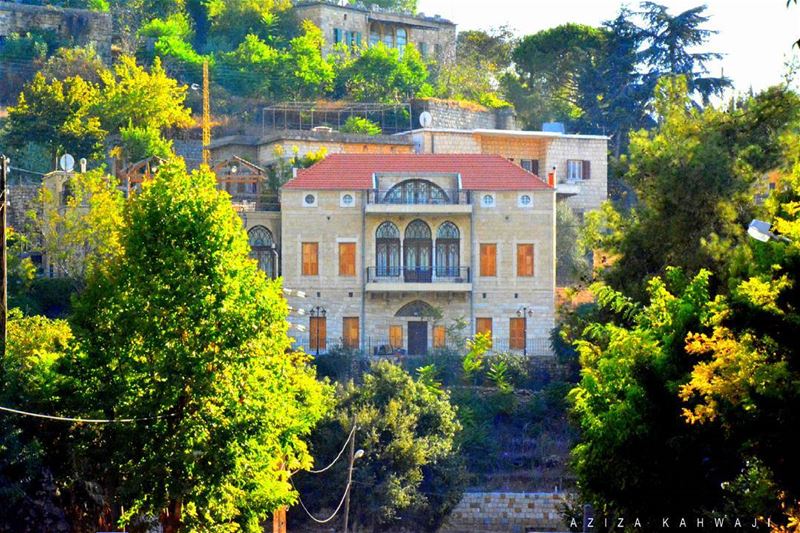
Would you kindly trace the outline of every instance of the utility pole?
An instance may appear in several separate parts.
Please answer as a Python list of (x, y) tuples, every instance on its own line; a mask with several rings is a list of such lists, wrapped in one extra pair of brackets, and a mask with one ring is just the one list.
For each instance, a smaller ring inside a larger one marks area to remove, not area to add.
[(287, 533), (286, 524), (286, 506), (282, 506), (273, 512), (273, 533)]
[(210, 164), (210, 152), (209, 147), (211, 139), (210, 95), (209, 66), (207, 59), (203, 64), (203, 105), (202, 128), (202, 162), (205, 166)]
[[(353, 467), (355, 459), (355, 442), (356, 432), (353, 431), (349, 446), (349, 463), (344, 508), (344, 523), (343, 532), (348, 533), (350, 500), (350, 493), (352, 478)], [(353, 428), (356, 428), (357, 419), (354, 415), (353, 422)], [(360, 449), (358, 453), (363, 453)]]
[(4, 357), (6, 352), (8, 303), (7, 300), (7, 237), (6, 233), (7, 221), (7, 205), (8, 201), (7, 182), (10, 160), (4, 155), (0, 155), (0, 200), (2, 200), (0, 204), (0, 241), (0, 333), (0, 342), (3, 346), (0, 349), (0, 357)]

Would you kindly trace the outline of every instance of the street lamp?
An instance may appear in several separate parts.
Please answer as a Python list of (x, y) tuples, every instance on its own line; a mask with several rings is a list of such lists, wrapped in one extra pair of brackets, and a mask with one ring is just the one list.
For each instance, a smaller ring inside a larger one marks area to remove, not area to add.
[[(318, 305), (311, 308), (309, 312), (309, 316), (313, 318), (320, 318), (324, 319), (326, 317), (327, 311), (326, 309)], [(319, 335), (320, 331), (320, 320), (314, 320), (315, 329), (314, 333), (316, 356), (319, 356), (319, 352), (320, 340)]]
[(533, 316), (533, 312), (532, 308), (524, 305), (517, 310), (517, 316), (523, 318), (523, 355), (527, 357), (527, 318)]
[(748, 226), (747, 232), (749, 236), (761, 242), (768, 242), (770, 239), (783, 242), (791, 242), (791, 240), (784, 236), (775, 234), (770, 231), (771, 223), (757, 219), (753, 219)]
[(348, 479), (345, 498), (344, 521), (343, 529), (344, 533), (348, 533), (350, 500), (350, 493), (352, 481), (352, 473), (355, 460), (356, 460), (364, 456), (364, 449), (359, 449), (354, 452), (355, 434), (353, 434), (350, 444), (350, 458), (348, 472)]

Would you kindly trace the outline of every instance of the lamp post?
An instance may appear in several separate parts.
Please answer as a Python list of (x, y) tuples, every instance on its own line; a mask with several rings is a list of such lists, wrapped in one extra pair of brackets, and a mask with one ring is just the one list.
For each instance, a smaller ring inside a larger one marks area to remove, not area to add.
[(517, 311), (517, 316), (523, 318), (523, 355), (527, 357), (527, 318), (533, 316), (533, 311), (531, 307), (525, 305), (520, 307)]
[[(313, 318), (320, 318), (324, 319), (326, 317), (327, 311), (326, 309), (318, 305), (312, 308), (309, 312), (309, 316)], [(319, 330), (320, 320), (314, 320), (315, 328), (314, 335), (315, 333), (315, 346), (316, 356), (319, 356), (319, 344), (320, 346)]]
[(782, 235), (777, 235), (770, 231), (771, 223), (757, 219), (753, 219), (748, 226), (747, 232), (749, 236), (761, 242), (767, 242), (772, 239), (777, 241), (789, 243), (792, 240)]
[[(345, 496), (343, 533), (348, 533), (350, 500), (350, 492), (352, 481), (353, 468), (355, 460), (362, 458), (365, 452), (362, 448), (355, 451), (355, 443), (356, 433), (354, 431), (351, 437), (349, 448), (349, 458), (348, 477)], [(357, 431), (357, 419), (354, 415), (353, 422), (353, 426)]]

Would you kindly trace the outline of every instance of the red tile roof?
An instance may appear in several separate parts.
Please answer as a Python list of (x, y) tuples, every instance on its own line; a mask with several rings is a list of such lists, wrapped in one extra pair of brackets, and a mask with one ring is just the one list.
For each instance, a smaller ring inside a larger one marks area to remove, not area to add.
[(332, 154), (322, 161), (306, 169), (298, 171), (297, 176), (286, 183), (284, 189), (342, 190), (353, 189), (373, 189), (373, 174), (378, 173), (460, 173), (462, 180), (462, 188), (466, 190), (514, 190), (553, 189), (537, 176), (498, 155), (468, 154)]

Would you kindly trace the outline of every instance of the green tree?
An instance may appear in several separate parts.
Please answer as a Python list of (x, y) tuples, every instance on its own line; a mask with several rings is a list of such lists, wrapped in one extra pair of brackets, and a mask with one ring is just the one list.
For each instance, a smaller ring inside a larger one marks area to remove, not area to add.
[(160, 60), (156, 58), (150, 71), (136, 64), (135, 58), (128, 56), (122, 56), (111, 71), (101, 73), (102, 89), (94, 111), (101, 119), (105, 128), (111, 132), (117, 132), (121, 128), (131, 125), (137, 127), (153, 127), (158, 129), (187, 126), (191, 124), (190, 112), (184, 105), (187, 88), (168, 76), (161, 65)]
[(58, 195), (53, 179), (45, 181), (39, 191), (39, 200), (42, 207), (41, 213), (30, 213), (37, 239), (57, 274), (71, 280), (78, 289), (82, 288), (91, 272), (118, 257), (121, 252), (119, 234), (123, 220), (123, 200), (121, 192), (117, 188), (116, 180), (99, 169), (83, 173), (74, 173), (64, 182), (62, 194)]
[(709, 295), (709, 273), (705, 270), (690, 280), (678, 270), (667, 270), (666, 279), (656, 278), (648, 283), (648, 301), (642, 306), (623, 295), (600, 285), (593, 287), (604, 314), (601, 320), (588, 323), (577, 344), (582, 368), (580, 383), (569, 393), (573, 416), (581, 432), (580, 440), (573, 450), (573, 460), (582, 496), (606, 516), (635, 516), (641, 519), (645, 528), (657, 528), (663, 517), (711, 512), (724, 502), (720, 484), (734, 478), (741, 466), (734, 441), (729, 440), (719, 424), (708, 424), (699, 429), (684, 423), (683, 406), (678, 396), (679, 387), (687, 382), (693, 361), (684, 348), (684, 338), (689, 331), (704, 331), (702, 324), (713, 308)]
[(401, 56), (400, 51), (395, 48), (390, 48), (380, 44), (366, 48), (358, 55), (340, 65), (337, 75), (344, 83), (347, 94), (355, 100), (368, 101), (394, 102), (411, 98), (425, 88), (428, 78), (427, 68), (415, 46), (408, 45)]
[[(334, 457), (349, 433), (353, 418), (357, 418), (356, 447), (365, 450), (365, 455), (356, 462), (353, 475), (351, 515), (355, 531), (362, 527), (379, 532), (402, 518), (402, 523), (415, 530), (435, 531), (458, 500), (463, 489), (463, 466), (460, 462), (454, 440), (460, 428), (447, 391), (431, 390), (431, 384), (415, 380), (401, 368), (386, 361), (374, 362), (360, 385), (352, 383), (341, 385), (337, 393), (338, 403), (334, 416), (315, 432), (313, 447), (316, 458)], [(346, 479), (346, 465), (341, 460), (338, 469), (334, 468), (326, 480), (298, 476), (298, 482), (305, 501), (316, 501), (318, 506), (336, 506), (340, 493), (329, 488), (334, 485), (329, 479)]]
[(64, 80), (71, 77), (79, 77), (85, 81), (95, 84), (100, 83), (100, 73), (107, 70), (102, 60), (92, 45), (88, 46), (69, 48), (63, 47), (58, 49), (47, 61), (41, 70), (46, 79), (55, 79)]
[(586, 252), (581, 245), (580, 236), (581, 225), (579, 220), (568, 205), (564, 202), (558, 202), (556, 208), (556, 257), (557, 279), (559, 286), (576, 284), (589, 278), (591, 274), (591, 268), (586, 257)]
[(92, 107), (100, 97), (96, 86), (78, 77), (69, 78), (63, 81), (57, 80), (48, 81), (41, 73), (37, 73), (32, 82), (25, 86), (19, 97), (18, 105), (9, 108), (8, 118), (4, 126), (4, 139), (11, 148), (21, 148), (31, 141), (45, 146), (50, 154), (50, 159), (53, 165), (59, 154), (70, 153), (77, 157), (96, 158), (101, 154), (103, 149), (102, 143), (106, 133), (102, 128), (98, 117), (92, 114)]
[[(413, 13), (416, 13), (417, 5), (417, 0), (369, 0), (366, 4), (379, 6), (380, 7), (393, 10), (405, 11)], [(359, 1), (357, 0), (350, 0), (351, 5)]]
[(635, 214), (613, 213), (608, 210), (587, 215), (589, 228), (602, 229), (594, 242), (587, 243), (591, 249), (600, 248), (620, 257), (606, 273), (606, 280), (626, 294), (641, 297), (643, 284), (649, 277), (662, 274), (667, 266), (678, 266), (693, 274), (706, 267), (716, 274), (716, 282), (725, 284), (728, 278), (727, 261), (731, 250), (745, 239), (740, 228), (752, 218), (754, 206), (751, 187), (762, 174), (774, 168), (780, 161), (780, 136), (797, 124), (798, 96), (784, 88), (776, 87), (722, 109), (708, 108), (700, 111), (691, 105), (685, 80), (681, 78), (666, 78), (658, 85), (655, 108), (660, 124), (654, 131), (640, 131), (632, 135), (626, 180), (633, 186), (642, 204)]
[(130, 202), (121, 233), (122, 256), (97, 271), (75, 305), (74, 327), (85, 348), (70, 361), (76, 381), (75, 396), (85, 399), (85, 409), (109, 417), (160, 417), (141, 424), (105, 426), (87, 437), (99, 460), (85, 463), (88, 478), (101, 479), (112, 488), (110, 500), (125, 505), (124, 523), (141, 514), (159, 516), (166, 531), (204, 531), (226, 527), (254, 533), (277, 506), (294, 503), (296, 496), (289, 482), (290, 472), (311, 466), (304, 439), (327, 408), (325, 388), (315, 380), (306, 355), (291, 351), (286, 319), (288, 311), (279, 282), (268, 280), (250, 258), (246, 234), (225, 193), (219, 192), (211, 172), (188, 173), (178, 162), (166, 165)]
[(344, 123), (340, 130), (343, 133), (354, 133), (370, 135), (379, 135), (382, 131), (378, 124), (363, 117), (351, 116)]
[(162, 137), (158, 129), (153, 127), (143, 127), (139, 128), (132, 126), (120, 129), (120, 136), (121, 144), (111, 154), (122, 158), (125, 162), (132, 163), (137, 162), (150, 157), (155, 156), (166, 160), (174, 156), (172, 141), (166, 140)]

